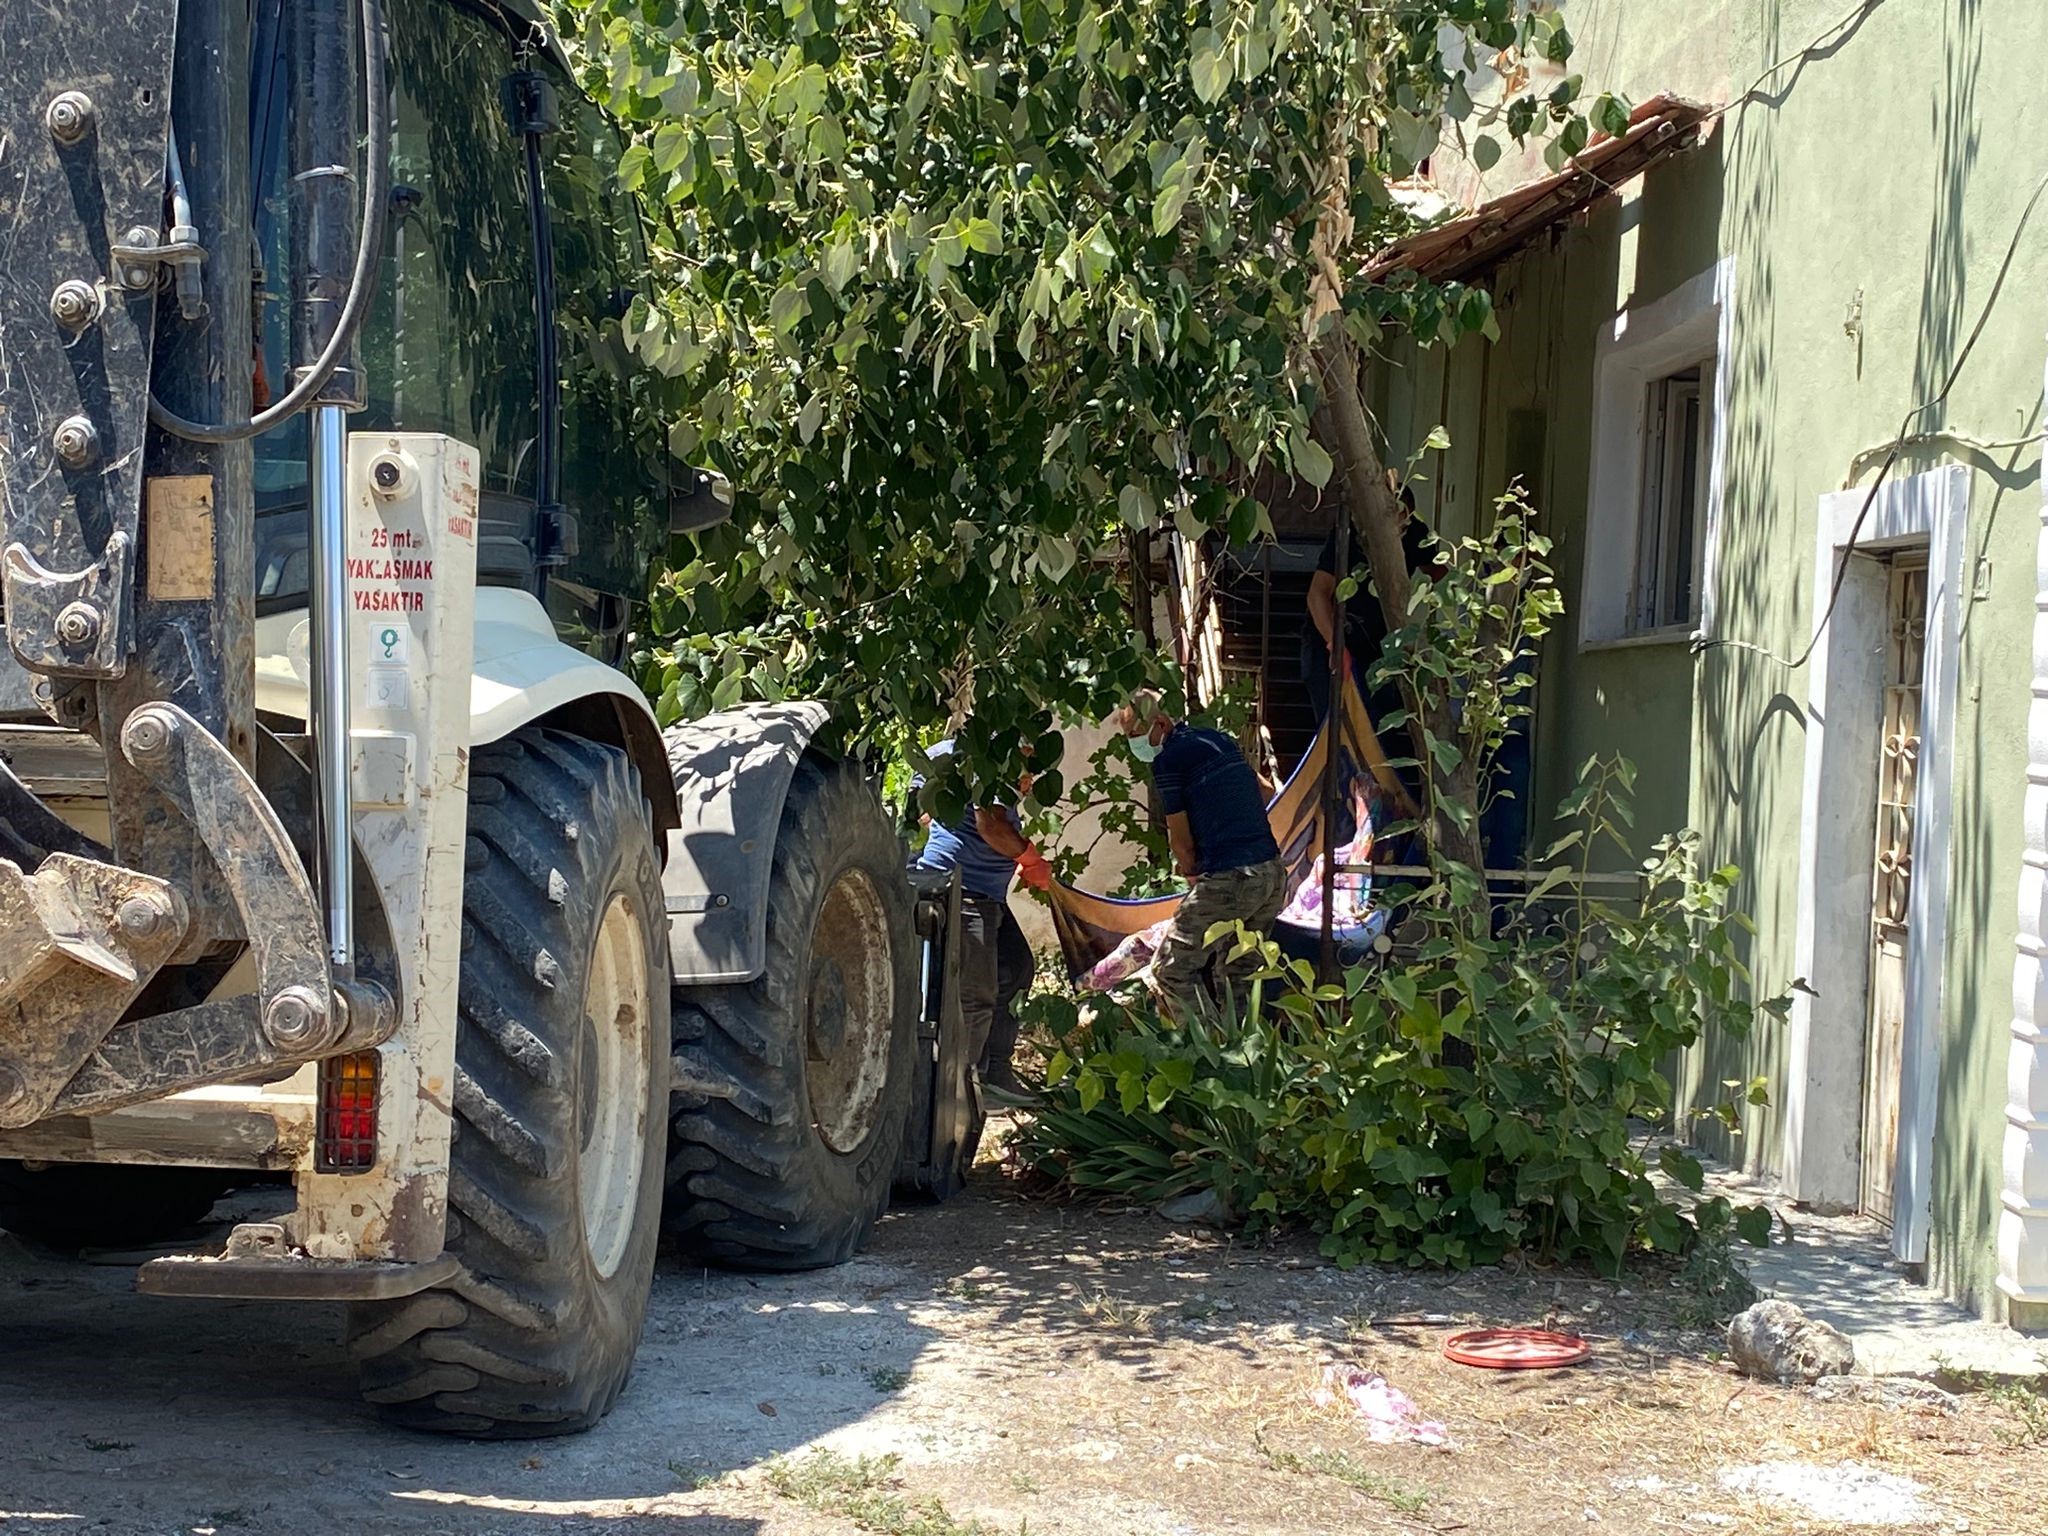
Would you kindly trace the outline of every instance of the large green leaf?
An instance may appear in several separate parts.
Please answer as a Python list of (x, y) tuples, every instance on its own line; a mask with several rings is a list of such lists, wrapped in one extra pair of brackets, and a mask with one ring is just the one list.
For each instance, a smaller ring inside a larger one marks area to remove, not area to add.
[(1194, 34), (1190, 48), (1188, 68), (1196, 94), (1205, 103), (1216, 103), (1230, 83), (1231, 65), (1221, 36), (1212, 27), (1202, 27)]

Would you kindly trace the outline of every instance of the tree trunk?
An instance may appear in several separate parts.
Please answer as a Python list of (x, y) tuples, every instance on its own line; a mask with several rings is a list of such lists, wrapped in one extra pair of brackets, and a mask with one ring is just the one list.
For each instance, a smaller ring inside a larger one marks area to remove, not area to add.
[[(1401, 534), (1402, 507), (1376, 449), (1360, 389), (1358, 351), (1349, 337), (1335, 328), (1317, 345), (1316, 364), (1322, 380), (1323, 419), (1334, 441), (1326, 444), (1341, 474), (1354, 526), (1361, 538), (1389, 633), (1408, 623), (1411, 585)], [(1431, 841), (1438, 854), (1476, 870), (1482, 865), (1478, 831), (1480, 789), (1474, 764), (1463, 761), (1448, 775), (1437, 771), (1428, 754), (1424, 732), (1446, 742), (1459, 738), (1448, 704), (1428, 705), (1405, 674), (1399, 681), (1409, 712), (1408, 733), (1428, 792)]]

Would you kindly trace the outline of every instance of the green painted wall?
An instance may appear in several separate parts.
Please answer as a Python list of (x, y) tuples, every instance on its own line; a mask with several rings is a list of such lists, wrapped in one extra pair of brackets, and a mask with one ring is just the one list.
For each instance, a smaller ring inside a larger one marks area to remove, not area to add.
[[(1730, 642), (1695, 658), (1684, 645), (1582, 652), (1571, 618), (1543, 659), (1537, 803), (1552, 803), (1590, 752), (1625, 750), (1643, 769), (1642, 826), (1698, 826), (1713, 858), (1745, 869), (1744, 898), (1759, 927), (1751, 963), (1762, 987), (1780, 991), (1793, 980), (1807, 675), (1784, 664), (1807, 644), (1818, 498), (1849, 483), (1855, 456), (1892, 438), (1906, 409), (1938, 392), (1988, 295), (2025, 204), (2048, 170), (2048, 103), (2035, 78), (2044, 17), (2039, 0), (1884, 0), (1841, 29), (1842, 0), (1574, 0), (1568, 9), (1589, 91), (1613, 87), (1640, 101), (1663, 90), (1726, 103), (1779, 60), (1795, 60), (1733, 105), (1706, 146), (1664, 166), (1504, 268), (1495, 285), (1503, 335), (1441, 356), (1397, 353), (1376, 384), (1382, 419), (1396, 454), (1443, 420), (1455, 442), (1436, 475), (1444, 528), (1463, 530), (1520, 463), (1540, 412), (1537, 499), (1550, 523), (1564, 595), (1576, 608), (1585, 549), (1594, 338), (1620, 309), (1654, 300), (1730, 255), (1735, 279), (1716, 639)], [(1979, 453), (1941, 442), (1902, 455), (1897, 475), (1959, 461), (1973, 465), (1968, 577), (1954, 742), (1951, 868), (1918, 872), (1950, 886), (1932, 1255), (1935, 1279), (1989, 1314), (1997, 1310), (1994, 1251), (2017, 898), (2040, 465), (2033, 447)], [(2028, 436), (2039, 426), (2048, 268), (2048, 200), (2021, 239), (1998, 309), (1946, 404), (1917, 423), (1991, 442)], [(1728, 1077), (1783, 1073), (1783, 1041), (1768, 1031), (1748, 1042), (1719, 1042), (1684, 1067), (1683, 1086), (1696, 1097)], [(1777, 1167), (1780, 1129), (1768, 1114), (1729, 1152), (1755, 1167)], [(1839, 785), (1842, 794), (1873, 795), (1875, 783)]]
[[(1585, 224), (1510, 263), (1494, 281), (1501, 334), (1498, 343), (1474, 339), (1453, 350), (1401, 348), (1376, 380), (1378, 410), (1399, 460), (1440, 423), (1450, 428), (1451, 449), (1423, 460), (1415, 487), (1419, 508), (1447, 538), (1469, 534), (1484, 522), (1492, 501), (1519, 474), (1555, 543), (1552, 558), (1567, 611), (1556, 641), (1545, 649), (1540, 670), (1533, 815), (1542, 841), (1550, 808), (1575, 785), (1581, 766), (1594, 756), (1626, 756), (1639, 770), (1636, 812), (1643, 851), (1660, 835), (1688, 824), (1693, 664), (1684, 643), (1580, 651), (1577, 640), (1585, 555), (1596, 332), (1614, 313), (1623, 210), (1609, 204), (1595, 210)], [(1695, 267), (1713, 265), (1711, 241), (1702, 243)]]

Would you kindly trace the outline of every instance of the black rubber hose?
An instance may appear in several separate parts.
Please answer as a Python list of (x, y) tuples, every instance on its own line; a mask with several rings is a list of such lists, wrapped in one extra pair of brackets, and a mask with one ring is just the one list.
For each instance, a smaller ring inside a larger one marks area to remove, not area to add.
[(378, 264), (382, 260), (390, 180), (390, 111), (385, 16), (382, 0), (359, 0), (364, 52), (364, 91), (368, 111), (366, 159), (361, 233), (349, 291), (332, 337), (311, 367), (284, 397), (268, 408), (240, 422), (211, 424), (192, 422), (172, 412), (151, 395), (148, 418), (161, 430), (197, 442), (224, 443), (258, 437), (272, 430), (309, 405), (349, 353), (374, 297)]

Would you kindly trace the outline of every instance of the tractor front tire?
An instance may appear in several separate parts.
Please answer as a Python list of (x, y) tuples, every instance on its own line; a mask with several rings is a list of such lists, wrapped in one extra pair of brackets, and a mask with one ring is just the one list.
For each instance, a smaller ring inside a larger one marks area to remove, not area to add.
[(888, 1201), (906, 1131), (916, 1031), (916, 943), (903, 848), (874, 788), (856, 766), (807, 756), (798, 764), (780, 819), (768, 892), (766, 972), (749, 984), (677, 988), (674, 996), (675, 1083), (665, 1225), (690, 1259), (741, 1268), (795, 1271), (845, 1262), (865, 1244)]
[(665, 917), (654, 844), (637, 774), (620, 750), (532, 727), (472, 752), (446, 1245), (463, 1267), (445, 1288), (354, 1309), (349, 1328), (366, 1398), (401, 1426), (479, 1438), (534, 1438), (585, 1430), (607, 1414), (625, 1383), (643, 1328), (658, 1240), (668, 1085), (668, 998)]

